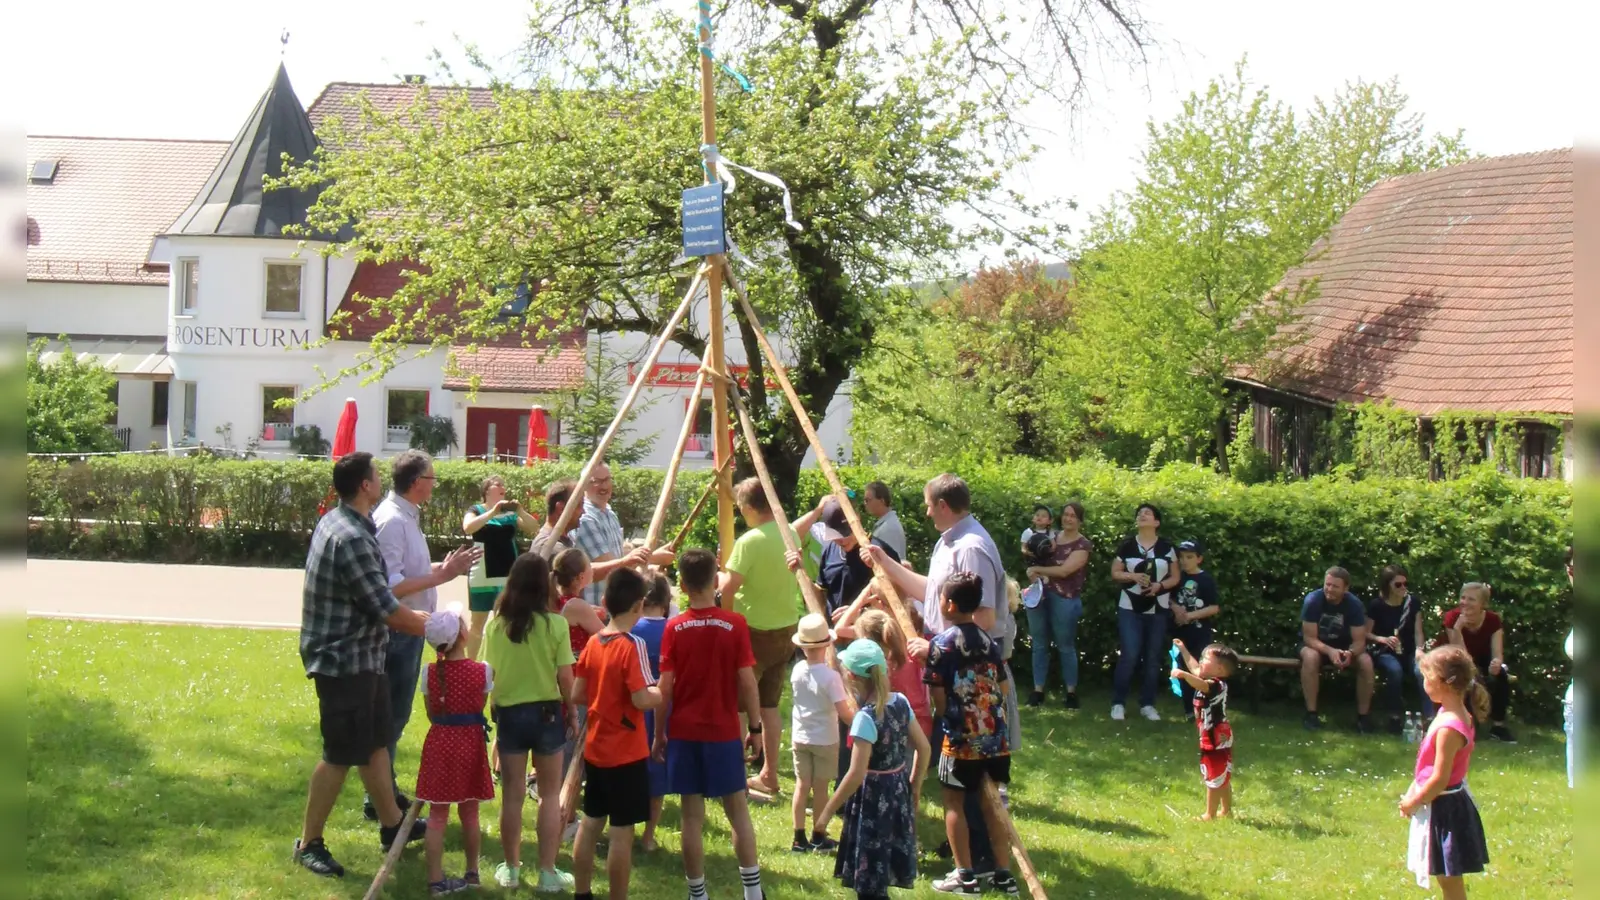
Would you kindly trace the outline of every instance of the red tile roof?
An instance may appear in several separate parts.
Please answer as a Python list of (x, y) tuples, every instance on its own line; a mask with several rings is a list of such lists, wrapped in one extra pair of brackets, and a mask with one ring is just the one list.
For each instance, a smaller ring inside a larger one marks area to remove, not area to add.
[(28, 162), (56, 159), (59, 163), (53, 183), (26, 185), (28, 223), (27, 280), (167, 285), (166, 265), (147, 263), (154, 236), (162, 232), (194, 199), (228, 146), (229, 142), (44, 136), (28, 136), (26, 145)]
[[(541, 340), (526, 339), (522, 334), (507, 334), (481, 343), (475, 353), (460, 345), (450, 347), (455, 370), (447, 371), (445, 389), (468, 390), (471, 376), (479, 376), (479, 390), (502, 392), (537, 392), (575, 389), (582, 384), (585, 362), (586, 332), (572, 329)], [(404, 284), (408, 273), (418, 267), (412, 262), (375, 263), (367, 261), (360, 262), (338, 311), (351, 314), (331, 331), (339, 340), (369, 341), (393, 323), (392, 315), (371, 312), (365, 298), (388, 298)], [(435, 301), (432, 315), (448, 314), (452, 302), (446, 299)], [(425, 336), (417, 336), (416, 343), (430, 343)]]
[(450, 353), (451, 365), (447, 370), (443, 387), (449, 390), (467, 390), (471, 388), (471, 376), (479, 377), (478, 389), (482, 391), (530, 393), (574, 390), (582, 386), (585, 369), (585, 349), (580, 343), (526, 347), (514, 346), (480, 346), (475, 352), (463, 346), (452, 346)]
[(426, 89), (432, 106), (436, 108), (442, 99), (465, 93), (471, 106), (488, 109), (494, 103), (492, 90), (486, 88), (435, 86), (408, 83), (396, 84), (369, 84), (345, 82), (333, 82), (328, 84), (308, 108), (307, 113), (313, 124), (320, 132), (329, 120), (338, 119), (346, 129), (360, 130), (362, 106), (359, 99), (364, 96), (377, 112), (388, 116), (407, 109)]
[(1312, 250), (1306, 263), (1286, 274), (1282, 286), (1317, 277), (1319, 295), (1304, 307), (1296, 328), (1305, 340), (1282, 353), (1261, 375), (1242, 374), (1276, 388), (1330, 401), (1358, 402), (1386, 397), (1413, 413), (1429, 415), (1448, 410), (1573, 414), (1574, 404), (1574, 263), (1573, 158), (1569, 149), (1480, 160), (1385, 181), (1368, 192)]

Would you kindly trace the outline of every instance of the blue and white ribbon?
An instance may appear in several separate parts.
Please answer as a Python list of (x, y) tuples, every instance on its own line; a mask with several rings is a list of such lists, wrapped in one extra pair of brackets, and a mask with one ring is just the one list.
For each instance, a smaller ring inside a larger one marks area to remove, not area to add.
[(735, 163), (722, 156), (715, 144), (703, 144), (700, 149), (704, 166), (710, 170), (714, 170), (717, 176), (726, 186), (726, 193), (730, 195), (734, 193), (737, 187), (737, 182), (732, 170), (736, 169), (777, 188), (781, 191), (786, 224), (798, 231), (803, 231), (803, 226), (794, 217), (791, 194), (785, 182), (774, 175)]
[(711, 9), (710, 0), (697, 0), (698, 14), (697, 36), (699, 53), (736, 81), (742, 91), (748, 93), (753, 91), (753, 86), (747, 77), (727, 64), (718, 60), (715, 54), (713, 25), (711, 19)]

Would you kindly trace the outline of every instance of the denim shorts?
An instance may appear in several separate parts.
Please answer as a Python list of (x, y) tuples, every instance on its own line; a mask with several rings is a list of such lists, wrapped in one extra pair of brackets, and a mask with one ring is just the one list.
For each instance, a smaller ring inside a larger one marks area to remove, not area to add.
[(543, 756), (561, 752), (567, 738), (565, 721), (562, 712), (562, 704), (558, 701), (541, 701), (529, 703), (494, 707), (498, 753), (514, 755), (528, 753)]

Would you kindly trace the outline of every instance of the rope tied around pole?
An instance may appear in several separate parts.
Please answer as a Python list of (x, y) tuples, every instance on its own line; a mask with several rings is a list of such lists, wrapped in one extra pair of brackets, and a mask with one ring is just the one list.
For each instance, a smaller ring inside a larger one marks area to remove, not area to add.
[(778, 188), (782, 193), (782, 202), (786, 225), (798, 231), (804, 231), (803, 226), (794, 216), (791, 192), (783, 180), (774, 175), (736, 163), (721, 155), (717, 144), (707, 143), (701, 145), (702, 166), (708, 175), (714, 170), (716, 175), (726, 186), (726, 193), (730, 195), (737, 190), (737, 181), (731, 170), (736, 169), (758, 180)]
[(734, 79), (744, 93), (753, 93), (753, 85), (746, 76), (718, 58), (715, 53), (715, 41), (709, 0), (697, 0), (698, 13), (697, 34), (699, 54), (722, 70), (725, 74)]

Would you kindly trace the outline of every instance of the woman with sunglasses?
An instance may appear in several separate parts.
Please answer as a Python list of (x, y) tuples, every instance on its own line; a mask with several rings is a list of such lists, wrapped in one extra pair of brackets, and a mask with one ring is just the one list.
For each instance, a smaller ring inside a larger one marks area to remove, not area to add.
[(1425, 720), (1431, 720), (1435, 709), (1423, 688), (1418, 663), (1426, 649), (1423, 633), (1421, 604), (1408, 592), (1409, 577), (1404, 567), (1396, 564), (1384, 567), (1380, 573), (1377, 597), (1369, 602), (1366, 610), (1370, 628), (1367, 644), (1377, 675), (1383, 686), (1384, 701), (1389, 711), (1389, 730), (1396, 735), (1404, 731), (1403, 717), (1406, 710), (1403, 694), (1403, 681), (1409, 677), (1416, 686)]

